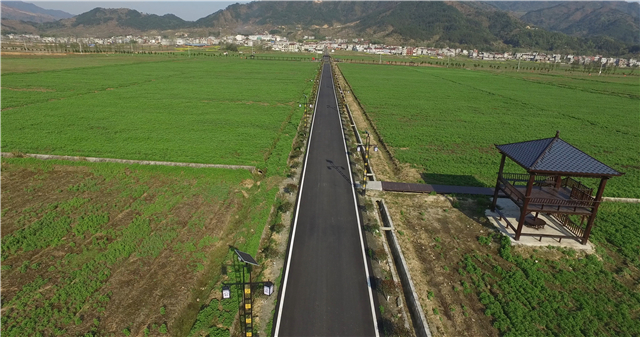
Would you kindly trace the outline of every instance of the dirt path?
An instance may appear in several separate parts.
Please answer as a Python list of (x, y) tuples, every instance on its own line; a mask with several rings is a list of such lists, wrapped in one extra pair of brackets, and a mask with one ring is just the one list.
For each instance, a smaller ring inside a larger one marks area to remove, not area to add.
[(127, 164), (152, 165), (171, 166), (202, 168), (213, 168), (236, 169), (243, 169), (253, 171), (257, 168), (253, 166), (232, 165), (212, 164), (189, 163), (177, 162), (150, 161), (140, 160), (115, 159), (111, 158), (99, 158), (89, 157), (69, 156), (49, 155), (39, 154), (16, 154), (2, 151), (1, 156), (6, 158), (25, 157), (34, 158), (44, 160), (63, 160), (76, 161), (99, 162), (103, 162)]

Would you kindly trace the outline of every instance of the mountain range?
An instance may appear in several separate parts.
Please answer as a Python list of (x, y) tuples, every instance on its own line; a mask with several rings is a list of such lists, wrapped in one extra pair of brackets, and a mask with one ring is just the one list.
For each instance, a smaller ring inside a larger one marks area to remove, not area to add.
[(336, 38), (362, 37), (378, 42), (470, 47), (486, 50), (505, 50), (524, 48), (562, 52), (594, 52), (615, 55), (640, 52), (640, 5), (636, 2), (562, 2), (544, 1), (442, 2), (324, 1), (258, 1), (244, 4), (235, 4), (195, 21), (186, 21), (172, 14), (162, 16), (141, 13), (135, 10), (97, 8), (79, 15), (50, 22), (27, 20), (18, 21), (5, 14), (5, 7), (21, 2), (2, 2), (2, 32), (26, 32), (44, 35), (106, 36), (143, 33), (168, 36), (179, 31), (195, 35), (246, 34), (268, 31), (275, 32), (295, 40), (307, 34), (322, 38), (329, 36)]
[(19, 1), (1, 1), (1, 7), (2, 19), (17, 20), (27, 21), (36, 23), (49, 22), (73, 17), (73, 15), (59, 10), (52, 10), (44, 9), (33, 4)]

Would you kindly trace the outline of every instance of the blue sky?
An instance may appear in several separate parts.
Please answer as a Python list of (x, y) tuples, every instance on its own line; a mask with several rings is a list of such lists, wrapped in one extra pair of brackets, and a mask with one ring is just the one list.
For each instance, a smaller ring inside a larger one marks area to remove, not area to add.
[(134, 9), (140, 12), (160, 15), (169, 14), (173, 14), (185, 20), (193, 21), (206, 16), (235, 3), (245, 3), (250, 1), (116, 1), (23, 1), (31, 3), (43, 8), (48, 9), (62, 10), (71, 14), (75, 15), (83, 13), (97, 7), (110, 8), (127, 8)]

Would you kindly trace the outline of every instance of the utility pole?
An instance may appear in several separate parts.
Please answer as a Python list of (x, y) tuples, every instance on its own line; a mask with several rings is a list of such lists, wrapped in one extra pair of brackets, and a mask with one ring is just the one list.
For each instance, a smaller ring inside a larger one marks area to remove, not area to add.
[(520, 57), (518, 60), (518, 63), (517, 72), (519, 72), (521, 59)]
[(599, 77), (601, 75), (602, 71), (603, 62), (601, 60), (601, 62), (599, 73)]

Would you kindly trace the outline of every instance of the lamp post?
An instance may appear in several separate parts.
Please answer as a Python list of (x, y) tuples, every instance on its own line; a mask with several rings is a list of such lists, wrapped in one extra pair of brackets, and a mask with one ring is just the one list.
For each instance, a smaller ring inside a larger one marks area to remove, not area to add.
[(364, 165), (364, 192), (366, 195), (366, 189), (368, 177), (369, 168), (368, 163), (369, 157), (370, 137), (369, 131), (365, 131), (366, 135), (365, 145), (364, 152), (365, 156)]
[(270, 296), (274, 290), (274, 285), (271, 281), (261, 282), (251, 282), (251, 272), (248, 273), (248, 282), (246, 281), (244, 268), (250, 265), (260, 266), (250, 254), (234, 249), (239, 261), (243, 263), (242, 272), (242, 278), (241, 282), (231, 283), (222, 283), (222, 299), (229, 299), (231, 296), (231, 292), (230, 288), (233, 286), (242, 286), (243, 301), (242, 310), (244, 318), (240, 325), (243, 327), (245, 337), (253, 337), (253, 317), (252, 313), (253, 305), (253, 287), (255, 286), (262, 287), (265, 295)]
[(303, 95), (305, 98), (305, 107), (304, 111), (306, 115), (307, 112), (307, 100), (308, 98), (306, 94), (303, 94)]
[(308, 105), (307, 100), (308, 98), (306, 94), (303, 94), (304, 98), (305, 96), (304, 114), (305, 126), (305, 131), (308, 125), (308, 118), (307, 111)]

